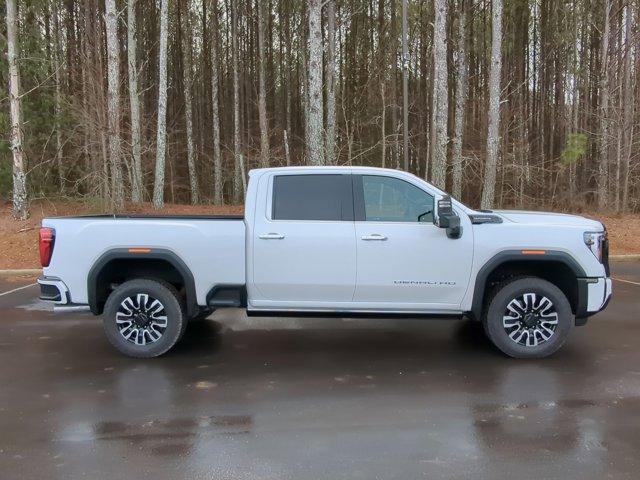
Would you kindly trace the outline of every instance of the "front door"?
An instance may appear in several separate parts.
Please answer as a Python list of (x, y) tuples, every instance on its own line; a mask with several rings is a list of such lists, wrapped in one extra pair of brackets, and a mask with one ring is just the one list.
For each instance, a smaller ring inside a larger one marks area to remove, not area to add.
[(419, 185), (398, 178), (381, 175), (354, 176), (357, 255), (357, 275), (354, 299), (363, 308), (376, 308), (389, 310), (458, 311), (469, 282), (473, 250), (472, 227), (466, 215), (461, 215), (462, 235), (459, 239), (449, 239), (444, 231), (433, 224), (434, 197)]
[(280, 308), (337, 309), (352, 301), (355, 287), (356, 257), (355, 229), (353, 219), (353, 199), (351, 178), (349, 174), (273, 174), (267, 195), (266, 212), (256, 214), (253, 243), (253, 285), (257, 291), (252, 292), (252, 308)]

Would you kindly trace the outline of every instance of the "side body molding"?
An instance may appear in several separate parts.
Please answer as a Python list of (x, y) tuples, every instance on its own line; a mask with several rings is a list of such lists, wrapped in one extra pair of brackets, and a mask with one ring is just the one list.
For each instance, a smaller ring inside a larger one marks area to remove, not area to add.
[(479, 271), (476, 277), (473, 297), (470, 315), (477, 320), (481, 319), (486, 286), (489, 275), (497, 268), (506, 263), (511, 261), (544, 263), (545, 262), (559, 262), (567, 266), (576, 276), (578, 288), (577, 295), (577, 302), (574, 313), (578, 319), (585, 314), (588, 294), (587, 282), (579, 281), (587, 276), (579, 264), (570, 254), (560, 251), (548, 250), (542, 255), (524, 255), (521, 250), (507, 250), (498, 253), (486, 262)]
[(189, 268), (179, 256), (170, 250), (158, 248), (152, 248), (149, 252), (141, 253), (131, 253), (128, 248), (117, 248), (108, 251), (101, 255), (94, 263), (89, 272), (87, 279), (87, 284), (88, 300), (91, 311), (95, 316), (101, 314), (101, 306), (98, 301), (98, 277), (105, 266), (110, 262), (114, 260), (160, 260), (165, 261), (172, 265), (179, 273), (182, 277), (185, 286), (187, 314), (191, 317), (196, 315), (199, 310), (196, 294), (195, 281), (192, 273)]

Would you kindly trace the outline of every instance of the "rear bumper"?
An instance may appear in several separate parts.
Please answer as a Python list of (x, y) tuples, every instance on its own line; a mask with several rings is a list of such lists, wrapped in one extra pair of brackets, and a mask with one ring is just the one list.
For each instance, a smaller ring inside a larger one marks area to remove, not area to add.
[(41, 276), (37, 281), (40, 287), (40, 294), (39, 299), (52, 302), (57, 305), (65, 305), (70, 303), (69, 290), (63, 281), (56, 277)]
[(42, 300), (52, 302), (54, 305), (54, 313), (87, 312), (89, 311), (89, 306), (85, 304), (75, 304), (71, 302), (69, 290), (63, 281), (56, 277), (41, 276), (37, 281), (40, 287), (40, 293), (39, 298)]
[(578, 300), (575, 315), (577, 320), (583, 320), (605, 309), (610, 301), (612, 294), (612, 280), (608, 277), (601, 277), (597, 278), (578, 278)]

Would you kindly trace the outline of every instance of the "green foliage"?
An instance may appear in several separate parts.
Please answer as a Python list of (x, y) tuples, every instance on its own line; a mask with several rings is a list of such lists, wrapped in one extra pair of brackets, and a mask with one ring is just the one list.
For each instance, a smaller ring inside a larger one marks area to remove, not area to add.
[[(49, 3), (44, 0), (34, 0), (30, 2), (19, 2), (19, 63), (21, 82), (21, 104), (23, 124), (23, 148), (26, 164), (28, 187), (30, 191), (40, 194), (58, 194), (58, 182), (52, 180), (56, 175), (54, 158), (56, 154), (55, 131), (55, 80), (52, 54), (53, 42), (50, 36), (51, 25), (46, 25), (44, 20), (49, 14)], [(0, 195), (5, 199), (11, 190), (12, 174), (12, 156), (9, 146), (10, 128), (8, 90), (8, 74), (3, 63), (0, 72), (0, 159)], [(63, 95), (60, 124), (62, 132), (71, 132), (75, 123), (65, 94)], [(0, 47), (4, 55), (6, 51), (5, 29), (0, 29)]]
[(567, 137), (565, 146), (561, 154), (561, 160), (564, 165), (569, 165), (577, 163), (587, 152), (587, 135), (580, 133), (569, 133)]

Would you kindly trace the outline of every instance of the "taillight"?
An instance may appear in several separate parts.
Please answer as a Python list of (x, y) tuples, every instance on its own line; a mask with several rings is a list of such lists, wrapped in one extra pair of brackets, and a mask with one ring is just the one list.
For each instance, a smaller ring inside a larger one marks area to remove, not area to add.
[(40, 260), (42, 267), (48, 267), (50, 263), (53, 251), (55, 240), (55, 230), (51, 228), (41, 227), (39, 233), (39, 246)]

